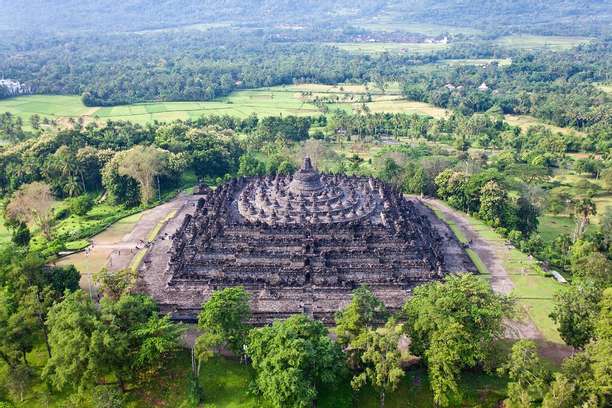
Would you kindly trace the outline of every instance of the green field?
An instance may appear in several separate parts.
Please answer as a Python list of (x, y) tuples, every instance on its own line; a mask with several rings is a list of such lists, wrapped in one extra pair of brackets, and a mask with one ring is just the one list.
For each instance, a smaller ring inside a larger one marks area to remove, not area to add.
[(565, 134), (573, 132), (579, 134), (583, 133), (572, 128), (564, 128), (546, 123), (539, 119), (532, 116), (526, 115), (514, 115), (508, 114), (504, 116), (504, 120), (510, 124), (514, 126), (518, 126), (525, 129), (532, 126), (542, 126), (556, 133), (557, 132)]
[(500, 37), (494, 42), (498, 45), (509, 48), (530, 50), (537, 49), (548, 49), (556, 51), (568, 49), (573, 47), (579, 44), (588, 42), (592, 39), (585, 37), (555, 36), (520, 35), (512, 35), (510, 36)]
[(436, 36), (444, 34), (457, 35), (455, 34), (478, 35), (484, 33), (477, 29), (466, 27), (444, 25), (401, 21), (401, 16), (404, 11), (402, 10), (395, 11), (388, 7), (384, 12), (366, 20), (358, 20), (355, 24), (366, 29), (378, 31), (401, 31), (413, 33), (419, 33), (432, 36)]
[(124, 120), (142, 124), (148, 123), (156, 120), (162, 122), (177, 120), (196, 119), (204, 115), (228, 115), (240, 118), (244, 118), (252, 114), (263, 116), (293, 115), (304, 116), (320, 114), (320, 110), (301, 94), (308, 91), (318, 96), (353, 96), (352, 102), (331, 104), (330, 108), (351, 111), (359, 96), (367, 93), (374, 95), (374, 101), (367, 104), (373, 113), (382, 111), (416, 113), (438, 117), (444, 116), (446, 112), (442, 109), (423, 103), (404, 100), (400, 97), (399, 84), (390, 84), (385, 90), (385, 95), (371, 85), (344, 84), (334, 85), (302, 84), (233, 92), (230, 96), (213, 101), (201, 102), (157, 102), (107, 107), (91, 108), (84, 106), (79, 96), (32, 95), (0, 100), (0, 112), (10, 112), (27, 122), (34, 113), (53, 120), (65, 121), (69, 118), (77, 119), (81, 117), (86, 121)]
[[(270, 404), (250, 392), (250, 385), (254, 377), (254, 372), (251, 368), (231, 359), (216, 357), (202, 365), (199, 380), (203, 392), (205, 407), (228, 408), (271, 408)], [(189, 352), (183, 351), (176, 357), (169, 361), (160, 374), (152, 381), (139, 388), (131, 388), (127, 393), (127, 406), (133, 408), (194, 406), (188, 403), (189, 375), (191, 369)], [(459, 382), (462, 399), (452, 406), (473, 407), (477, 406), (488, 407), (496, 406), (499, 401), (505, 398), (506, 379), (475, 371), (462, 373)], [(384, 407), (391, 408), (418, 407), (434, 407), (426, 369), (420, 368), (409, 368), (400, 383), (397, 390), (387, 395)], [(317, 406), (321, 408), (348, 408), (355, 406), (366, 408), (377, 408), (379, 404), (378, 395), (371, 387), (367, 386), (353, 396), (348, 377), (335, 388), (323, 387), (319, 391)], [(37, 381), (21, 402), (16, 401), (14, 406), (20, 408), (56, 408), (76, 405), (68, 405), (68, 392), (50, 394), (43, 382)], [(27, 357), (38, 374), (47, 358), (42, 348), (38, 348)], [(83, 395), (88, 403), (91, 399), (91, 390), (86, 390)], [(4, 375), (6, 366), (0, 361), (0, 376)]]
[(543, 215), (539, 217), (539, 224), (538, 233), (544, 241), (549, 242), (564, 234), (570, 235), (575, 231), (576, 221), (568, 216), (564, 215)]
[[(228, 115), (240, 118), (244, 118), (252, 114), (263, 116), (295, 115), (300, 116), (319, 115), (320, 111), (312, 102), (313, 97), (339, 97), (339, 102), (327, 105), (331, 109), (338, 109), (353, 112), (363, 104), (358, 102), (361, 95), (372, 94), (372, 102), (365, 103), (371, 112), (414, 113), (440, 118), (448, 115), (448, 111), (423, 102), (409, 101), (401, 97), (401, 91), (398, 83), (389, 83), (385, 88), (384, 94), (372, 84), (339, 84), (335, 85), (313, 84), (286, 85), (250, 90), (237, 91), (226, 97), (204, 102), (156, 102), (108, 107), (85, 107), (78, 96), (32, 95), (0, 100), (0, 112), (9, 112), (23, 119), (27, 126), (30, 116), (34, 114), (61, 122), (82, 117), (85, 122), (113, 120), (123, 120), (143, 124), (155, 121), (167, 122), (179, 119), (183, 120), (194, 119), (207, 115)], [(510, 124), (524, 128), (537, 125), (545, 126), (554, 132), (577, 132), (572, 129), (546, 124), (536, 118), (525, 115), (506, 115), (505, 120)], [(485, 64), (494, 60), (446, 60), (442, 64)], [(501, 64), (508, 64), (511, 60), (496, 60)], [(428, 64), (419, 67), (434, 67), (441, 64)]]
[(407, 53), (424, 54), (448, 48), (448, 44), (436, 43), (396, 43), (374, 42), (369, 43), (365, 42), (361, 43), (327, 43), (327, 44), (349, 52), (364, 54), (379, 54), (385, 52), (399, 54)]
[(612, 94), (612, 83), (598, 83), (594, 84), (596, 87), (609, 94)]
[(442, 60), (442, 63), (451, 66), (465, 66), (472, 65), (483, 66), (488, 65), (495, 62), (500, 66), (509, 66), (513, 61), (509, 58), (499, 59), (501, 58), (484, 58), (482, 59), (450, 59)]
[(213, 101), (199, 102), (162, 102), (142, 103), (110, 107), (90, 108), (84, 106), (79, 96), (64, 96), (38, 95), (17, 97), (0, 101), (0, 112), (10, 112), (26, 120), (33, 114), (38, 114), (52, 119), (63, 118), (74, 118), (83, 117), (87, 120), (127, 120), (142, 124), (156, 120), (161, 121), (170, 121), (178, 119), (195, 119), (203, 115), (224, 114), (242, 118), (246, 117), (253, 113), (264, 116), (269, 115), (309, 115), (316, 114), (318, 110), (315, 106), (302, 101), (291, 92), (277, 92), (273, 89), (263, 89), (234, 92), (231, 96)]

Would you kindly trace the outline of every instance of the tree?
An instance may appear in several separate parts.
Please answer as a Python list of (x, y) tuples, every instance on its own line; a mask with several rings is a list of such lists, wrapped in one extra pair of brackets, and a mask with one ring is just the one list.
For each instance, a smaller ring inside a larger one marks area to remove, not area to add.
[(539, 221), (538, 216), (539, 218), (540, 213), (537, 207), (525, 196), (521, 195), (516, 202), (516, 214), (514, 224), (516, 225), (507, 225), (507, 227), (516, 229), (522, 232), (526, 236), (528, 236), (538, 229)]
[(158, 177), (166, 171), (168, 158), (168, 152), (161, 149), (149, 146), (137, 145), (126, 151), (118, 167), (118, 174), (124, 176), (128, 176), (137, 181), (140, 187), (140, 194), (142, 203), (146, 204), (150, 202), (154, 195), (154, 182), (156, 177)]
[(39, 130), (41, 122), (41, 118), (40, 115), (36, 114), (34, 114), (30, 116), (30, 123), (33, 129)]
[(100, 325), (91, 337), (91, 345), (97, 367), (101, 372), (114, 375), (118, 379), (121, 390), (126, 391), (128, 383), (138, 383), (154, 375), (163, 365), (167, 356), (172, 352), (178, 349), (178, 341), (183, 328), (171, 322), (168, 317), (159, 317), (157, 313), (157, 306), (150, 296), (126, 294), (115, 300), (103, 298), (100, 305)]
[(587, 280), (577, 280), (554, 295), (555, 304), (550, 316), (559, 326), (559, 334), (566, 344), (579, 349), (583, 349), (593, 338), (595, 321), (598, 310), (598, 304), (601, 299), (601, 289), (591, 282)]
[(92, 336), (99, 323), (99, 313), (87, 295), (81, 289), (69, 295), (61, 302), (53, 306), (49, 312), (47, 323), (49, 330), (49, 341), (52, 351), (52, 356), (47, 362), (43, 370), (42, 377), (57, 389), (62, 390), (68, 387), (83, 388), (88, 386), (97, 376), (100, 369), (97, 364), (91, 345)]
[(138, 345), (133, 366), (148, 376), (153, 377), (165, 364), (168, 356), (180, 349), (179, 339), (184, 331), (182, 326), (172, 322), (169, 315), (161, 316), (154, 312), (145, 322), (135, 325), (133, 331), (135, 340)]
[(305, 315), (294, 315), (283, 321), (277, 320), (272, 325), (252, 330), (248, 338), (247, 353), (252, 360), (252, 365), (256, 372), (255, 384), (264, 397), (275, 407), (300, 408), (309, 407), (317, 397), (319, 388), (323, 385), (334, 385), (345, 372), (344, 359), (340, 347), (330, 339), (327, 330), (321, 322), (313, 320)]
[(213, 337), (219, 340), (237, 355), (243, 354), (243, 347), (246, 340), (249, 329), (247, 322), (251, 314), (249, 302), (249, 295), (243, 287), (229, 287), (222, 290), (214, 292), (209, 300), (204, 303), (198, 318), (198, 326), (209, 339)]
[(469, 335), (465, 329), (460, 323), (450, 321), (445, 330), (439, 330), (432, 333), (429, 347), (425, 352), (425, 356), (428, 366), (428, 370), (430, 382), (433, 392), (433, 397), (434, 401), (437, 406), (448, 406), (455, 397), (459, 395), (458, 380), (462, 366), (475, 363), (468, 361), (464, 361), (464, 356), (469, 355)]
[(7, 287), (0, 288), (0, 357), (11, 367), (17, 367), (19, 360), (24, 366), (28, 366), (27, 355), (33, 349), (40, 337), (40, 328), (35, 311), (24, 302), (19, 302), (19, 294), (12, 291)]
[(481, 190), (480, 201), (480, 208), (477, 216), (493, 227), (498, 227), (507, 226), (507, 221), (509, 210), (507, 195), (506, 191), (502, 189), (500, 185), (494, 181), (490, 181), (485, 184)]
[(51, 225), (53, 217), (53, 208), (55, 201), (48, 185), (40, 182), (35, 182), (21, 186), (15, 193), (6, 207), (5, 216), (9, 219), (16, 220), (28, 224), (34, 224), (41, 228), (43, 234), (48, 240), (51, 236)]
[(239, 163), (238, 176), (249, 176), (264, 175), (266, 172), (265, 164), (257, 159), (253, 154), (248, 153), (240, 156)]
[(507, 374), (510, 381), (508, 384), (508, 393), (509, 399), (513, 406), (524, 408), (532, 407), (534, 402), (541, 401), (547, 386), (547, 379), (549, 375), (537, 353), (537, 346), (532, 340), (520, 340), (513, 345), (509, 359), (499, 370), (499, 374)]
[(43, 377), (59, 390), (72, 386), (79, 389), (89, 388), (94, 385), (103, 377), (110, 376), (117, 378), (120, 388), (125, 391), (129, 382), (138, 383), (156, 374), (164, 364), (169, 354), (178, 349), (182, 327), (171, 322), (168, 317), (158, 317), (157, 306), (150, 297), (142, 295), (125, 295), (117, 300), (103, 298), (98, 311), (83, 291), (79, 290), (66, 296), (62, 302), (58, 303), (51, 308), (47, 321), (52, 354), (43, 371)]
[(354, 389), (358, 390), (369, 382), (379, 393), (380, 408), (384, 407), (386, 393), (394, 391), (397, 387), (401, 379), (405, 374), (401, 366), (401, 354), (398, 348), (401, 332), (392, 318), (387, 323), (384, 328), (374, 329), (370, 329), (360, 334), (356, 341), (363, 350), (361, 360), (365, 368), (362, 372), (353, 377), (351, 384)]
[(597, 213), (596, 205), (591, 198), (584, 198), (576, 202), (575, 207), (576, 215), (578, 216), (578, 220), (574, 234), (574, 240), (580, 239), (584, 233), (586, 227), (589, 223), (589, 218)]
[(11, 393), (17, 397), (20, 402), (24, 402), (24, 395), (30, 388), (35, 378), (35, 373), (32, 368), (25, 364), (18, 364), (15, 367), (9, 367), (7, 375), (7, 387), (11, 392)]
[(130, 271), (127, 269), (123, 269), (116, 271), (110, 271), (104, 267), (103, 269), (93, 275), (93, 279), (103, 294), (111, 299), (116, 300), (126, 293), (130, 284)]
[(70, 292), (76, 291), (79, 287), (81, 275), (74, 265), (64, 265), (66, 266), (43, 267), (45, 287), (46, 285), (55, 292), (55, 298), (58, 299), (62, 297), (67, 289)]
[(323, 142), (315, 139), (309, 138), (304, 143), (301, 149), (301, 156), (306, 156), (310, 157), (313, 166), (316, 168), (320, 167), (321, 163), (320, 163), (326, 152), (325, 146)]
[(125, 161), (126, 151), (118, 151), (104, 166), (102, 172), (102, 183), (104, 187), (109, 194), (111, 201), (117, 204), (122, 204), (128, 207), (137, 206), (141, 200), (139, 186), (136, 180), (130, 177), (119, 174), (119, 166)]
[(487, 282), (476, 276), (469, 274), (448, 275), (443, 282), (431, 282), (415, 288), (412, 296), (403, 307), (403, 312), (406, 319), (404, 329), (411, 340), (411, 353), (424, 357), (432, 377), (432, 386), (435, 399), (440, 406), (449, 403), (449, 398), (457, 392), (456, 376), (463, 367), (474, 367), (487, 361), (494, 350), (495, 341), (503, 335), (502, 318), (512, 315), (513, 301), (505, 296), (494, 293)]
[(612, 263), (607, 256), (598, 251), (597, 246), (593, 242), (586, 240), (580, 239), (574, 242), (569, 252), (571, 270), (574, 278), (585, 279), (590, 281), (602, 288), (612, 283)]
[(612, 384), (612, 355), (610, 351), (612, 347), (612, 289), (608, 288), (604, 291), (600, 305), (599, 317), (595, 325), (594, 341), (587, 345), (584, 351), (567, 358), (563, 363), (560, 372), (555, 375), (555, 379), (543, 401), (543, 408), (598, 407), (609, 406), (612, 401), (610, 390), (610, 384)]
[(603, 170), (601, 174), (601, 178), (605, 187), (607, 191), (612, 191), (612, 167), (609, 167), (604, 170)]
[(355, 340), (363, 333), (384, 321), (388, 316), (388, 312), (385, 306), (372, 292), (368, 287), (364, 285), (353, 291), (350, 303), (343, 309), (337, 312), (335, 318), (336, 325), (335, 330), (337, 337), (337, 342), (347, 350), (349, 365), (353, 367), (359, 366), (361, 350)]

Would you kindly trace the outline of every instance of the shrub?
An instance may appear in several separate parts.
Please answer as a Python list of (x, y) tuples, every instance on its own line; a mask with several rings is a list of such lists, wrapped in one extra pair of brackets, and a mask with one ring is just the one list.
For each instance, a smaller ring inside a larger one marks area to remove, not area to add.
[(71, 213), (80, 216), (84, 216), (87, 212), (93, 208), (94, 202), (93, 198), (89, 195), (82, 195), (69, 200), (68, 207)]

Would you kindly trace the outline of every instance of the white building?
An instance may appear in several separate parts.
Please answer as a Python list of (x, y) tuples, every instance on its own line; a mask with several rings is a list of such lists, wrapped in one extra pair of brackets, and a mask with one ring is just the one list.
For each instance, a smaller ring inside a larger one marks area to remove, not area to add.
[(21, 83), (18, 81), (10, 79), (0, 79), (0, 87), (7, 89), (10, 95), (19, 95), (23, 94), (30, 93), (30, 89), (26, 85)]

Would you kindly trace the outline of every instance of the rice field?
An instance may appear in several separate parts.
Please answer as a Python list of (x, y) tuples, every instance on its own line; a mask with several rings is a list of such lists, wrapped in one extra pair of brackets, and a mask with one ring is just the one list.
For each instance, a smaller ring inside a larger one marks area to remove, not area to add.
[(401, 54), (405, 53), (422, 54), (429, 53), (447, 48), (450, 45), (442, 43), (399, 43), (377, 42), (361, 42), (359, 43), (327, 43), (327, 44), (349, 52), (364, 54), (379, 54), (387, 52), (388, 53)]
[(485, 66), (495, 62), (500, 66), (509, 66), (513, 61), (509, 58), (500, 59), (498, 58), (485, 58), (483, 59), (450, 59), (442, 60), (441, 63), (446, 65), (453, 66), (467, 66), (471, 65), (478, 66)]
[[(335, 95), (339, 96), (339, 102), (330, 105), (330, 109), (342, 109), (350, 112), (354, 110), (360, 95), (373, 94), (373, 101), (367, 104), (372, 112), (400, 112), (415, 113), (440, 117), (445, 111), (427, 104), (401, 99), (399, 84), (391, 83), (385, 89), (385, 94), (371, 84), (344, 84), (332, 85), (312, 84), (290, 85), (233, 92), (230, 96), (211, 101), (195, 102), (155, 102), (109, 107), (85, 107), (79, 96), (36, 95), (0, 100), (0, 112), (9, 112), (23, 119), (26, 124), (34, 113), (52, 120), (65, 120), (82, 118), (86, 121), (123, 120), (143, 124), (155, 121), (164, 122), (176, 120), (196, 119), (204, 115), (228, 115), (244, 119), (253, 113), (261, 117), (268, 116), (290, 115), (303, 116), (320, 114), (320, 110), (310, 102), (312, 97), (317, 96), (327, 97)], [(307, 97), (302, 94), (305, 92), (313, 93)]]
[(0, 101), (0, 112), (10, 112), (26, 121), (34, 114), (51, 119), (82, 117), (87, 120), (125, 120), (143, 124), (154, 121), (172, 121), (178, 119), (196, 119), (203, 115), (229, 115), (242, 118), (254, 113), (260, 116), (291, 115), (312, 115), (318, 113), (318, 109), (313, 105), (296, 98), (293, 92), (277, 92), (274, 88), (269, 89), (238, 91), (227, 97), (213, 101), (193, 102), (161, 102), (141, 103), (108, 107), (96, 107), (90, 108), (83, 105), (79, 96), (38, 95), (17, 97)]
[(557, 51), (568, 49), (576, 46), (579, 44), (590, 42), (592, 38), (584, 37), (558, 36), (517, 35), (499, 37), (495, 42), (497, 45), (509, 48), (529, 50), (540, 49), (547, 49)]
[(518, 126), (525, 129), (531, 126), (543, 126), (553, 132), (557, 132), (565, 134), (574, 133), (581, 134), (581, 132), (571, 128), (564, 128), (546, 123), (535, 117), (527, 115), (504, 115), (505, 121), (514, 126)]

